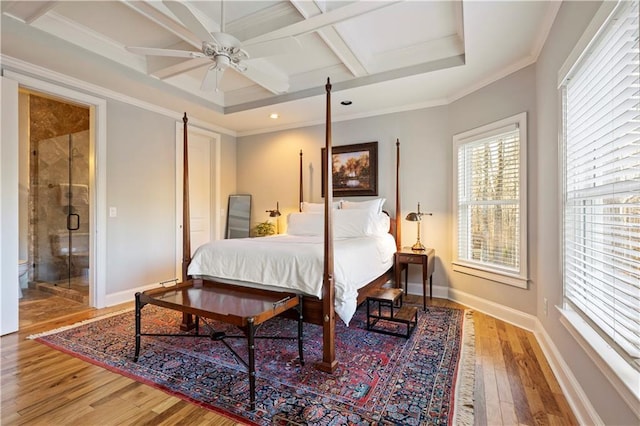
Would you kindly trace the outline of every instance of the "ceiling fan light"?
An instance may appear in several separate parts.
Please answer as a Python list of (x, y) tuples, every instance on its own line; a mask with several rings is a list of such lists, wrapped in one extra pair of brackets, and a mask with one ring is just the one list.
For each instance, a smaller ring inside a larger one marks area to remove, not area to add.
[(226, 68), (230, 65), (231, 62), (229, 56), (223, 55), (216, 55), (215, 57), (215, 61), (216, 67), (218, 70), (222, 70)]

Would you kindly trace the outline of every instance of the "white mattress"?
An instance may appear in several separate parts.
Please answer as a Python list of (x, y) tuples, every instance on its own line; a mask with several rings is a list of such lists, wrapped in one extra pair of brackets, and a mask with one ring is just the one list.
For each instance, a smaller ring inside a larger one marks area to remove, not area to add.
[[(188, 269), (188, 274), (192, 276), (204, 276), (245, 283), (263, 285), (297, 292), (322, 298), (323, 262), (323, 236), (301, 236), (279, 235), (269, 237), (219, 240), (203, 245), (196, 250)], [(390, 234), (375, 236), (335, 239), (334, 252), (335, 310), (339, 317), (348, 325), (357, 308), (357, 290), (381, 275), (393, 265), (393, 256), (396, 250), (395, 241)]]

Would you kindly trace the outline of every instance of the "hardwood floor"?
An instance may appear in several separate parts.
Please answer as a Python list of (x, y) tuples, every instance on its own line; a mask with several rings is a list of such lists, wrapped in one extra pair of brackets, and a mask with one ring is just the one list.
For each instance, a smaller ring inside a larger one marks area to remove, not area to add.
[[(1, 382), (0, 425), (123, 425), (134, 424), (234, 425), (238, 423), (158, 390), (60, 352), (25, 338), (30, 335), (133, 306), (127, 304), (99, 310), (73, 305), (63, 301), (56, 301), (55, 308), (49, 313), (36, 303), (25, 303), (20, 310), (20, 331), (0, 338)], [(539, 346), (531, 333), (476, 311), (473, 315), (476, 335), (475, 425), (572, 425), (577, 423)], [(433, 299), (431, 305), (460, 307), (462, 306), (443, 299)]]

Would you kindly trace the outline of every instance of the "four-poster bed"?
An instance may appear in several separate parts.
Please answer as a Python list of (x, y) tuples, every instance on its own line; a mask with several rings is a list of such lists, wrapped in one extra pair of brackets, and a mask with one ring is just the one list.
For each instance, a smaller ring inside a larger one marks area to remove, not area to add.
[[(326, 136), (324, 152), (326, 156), (324, 163), (328, 169), (323, 175), (325, 192), (323, 224), (322, 282), (319, 294), (312, 296), (307, 293), (303, 298), (303, 316), (305, 322), (323, 326), (323, 356), (321, 361), (316, 364), (317, 369), (327, 372), (333, 372), (338, 364), (335, 351), (336, 293), (336, 278), (334, 269), (335, 253), (333, 196), (331, 174), (332, 161), (325, 161), (332, 158), (331, 111), (331, 85), (328, 79), (326, 86)], [(195, 286), (234, 286), (221, 280), (205, 275), (192, 274), (189, 270), (189, 265), (192, 261), (191, 255), (189, 217), (187, 134), (187, 119), (186, 112), (183, 119), (184, 127), (184, 141), (183, 210), (183, 245), (182, 278), (183, 283), (191, 282)], [(356, 305), (364, 302), (369, 294), (394, 278), (392, 261), (389, 267), (385, 267), (384, 271), (357, 290)], [(396, 184), (395, 205), (396, 217), (400, 211), (400, 203), (398, 183), (399, 173), (399, 141), (396, 141)], [(400, 245), (400, 221), (391, 220), (390, 232), (395, 235), (395, 248), (392, 241), (392, 254)], [(184, 314), (181, 329), (189, 329), (195, 327), (190, 314)], [(300, 156), (300, 207), (303, 201), (302, 176), (302, 150)], [(345, 250), (338, 247), (339, 252)], [(338, 292), (343, 293), (340, 286)]]

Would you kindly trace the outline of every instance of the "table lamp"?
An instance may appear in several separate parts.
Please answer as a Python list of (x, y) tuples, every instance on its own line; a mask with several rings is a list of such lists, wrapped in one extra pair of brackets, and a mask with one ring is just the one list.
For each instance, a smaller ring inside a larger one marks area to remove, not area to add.
[(425, 251), (425, 246), (421, 243), (420, 236), (420, 232), (422, 216), (427, 215), (431, 216), (433, 213), (424, 213), (420, 212), (420, 202), (418, 205), (417, 212), (410, 212), (406, 217), (407, 221), (417, 222), (417, 240), (415, 244), (411, 248), (412, 250), (417, 251)]
[(274, 218), (276, 218), (276, 234), (279, 234), (279, 222), (278, 217), (282, 216), (281, 215), (281, 213), (279, 210), (279, 202), (277, 202), (277, 205), (275, 210), (266, 210), (267, 213), (269, 213), (269, 217)]

